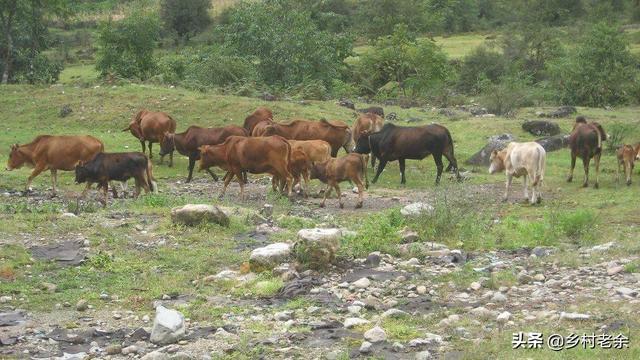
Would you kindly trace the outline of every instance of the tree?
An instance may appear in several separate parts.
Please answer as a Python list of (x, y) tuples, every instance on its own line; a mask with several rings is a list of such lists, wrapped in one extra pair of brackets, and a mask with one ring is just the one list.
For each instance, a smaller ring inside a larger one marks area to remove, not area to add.
[(233, 9), (227, 20), (227, 24), (221, 28), (225, 45), (232, 54), (253, 58), (264, 81), (269, 84), (290, 85), (299, 84), (307, 80), (320, 80), (329, 87), (333, 79), (340, 77), (344, 64), (343, 60), (351, 54), (353, 40), (347, 35), (333, 34), (326, 31), (320, 31), (312, 19), (309, 11), (290, 11), (297, 6), (295, 0), (269, 0), (262, 2), (246, 2)]
[(186, 41), (193, 35), (200, 31), (212, 22), (208, 12), (212, 5), (211, 0), (162, 0), (160, 5), (160, 16), (166, 28), (175, 32), (178, 36)]
[(159, 36), (160, 24), (157, 15), (143, 10), (136, 10), (120, 21), (109, 21), (103, 24), (99, 32), (98, 43), (100, 47), (97, 54), (96, 68), (100, 71), (102, 77), (112, 73), (127, 78), (139, 78), (144, 79), (151, 75), (155, 65), (153, 51)]
[(619, 32), (616, 28), (602, 22), (592, 26), (590, 30), (579, 43), (576, 49), (569, 57), (556, 61), (552, 67), (554, 85), (559, 91), (559, 100), (566, 104), (590, 106), (601, 106), (621, 104), (627, 103), (638, 90), (638, 78), (637, 61), (629, 51), (628, 42), (623, 33)]
[(70, 10), (66, 0), (0, 0), (0, 23), (2, 30), (2, 44), (0, 49), (2, 53), (2, 73), (1, 82), (5, 84), (19, 77), (25, 79), (30, 82), (55, 80), (60, 70), (60, 65), (52, 63), (40, 53), (47, 47), (47, 38), (46, 17), (50, 15), (67, 16)]

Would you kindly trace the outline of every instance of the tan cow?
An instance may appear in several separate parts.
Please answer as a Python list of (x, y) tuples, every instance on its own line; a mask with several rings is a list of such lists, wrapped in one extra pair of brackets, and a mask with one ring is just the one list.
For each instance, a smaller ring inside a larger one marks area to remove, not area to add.
[(327, 160), (331, 158), (331, 145), (323, 140), (288, 140), (292, 147), (292, 151), (298, 149), (303, 151), (307, 156), (311, 162), (322, 162)]
[(336, 156), (339, 149), (343, 147), (346, 152), (350, 152), (352, 148), (351, 130), (344, 122), (338, 121), (329, 121), (325, 120), (315, 121), (298, 119), (287, 123), (271, 123), (267, 125), (262, 136), (278, 135), (291, 140), (323, 140), (330, 144), (331, 148), (331, 156)]
[(509, 191), (513, 177), (524, 177), (524, 195), (525, 199), (529, 199), (528, 192), (528, 178), (531, 178), (532, 196), (530, 200), (532, 204), (541, 202), (540, 189), (544, 177), (546, 157), (546, 153), (543, 147), (536, 142), (530, 142), (522, 143), (510, 142), (505, 149), (499, 151), (494, 150), (490, 156), (491, 164), (488, 172), (492, 174), (504, 170), (507, 178), (505, 193), (502, 201), (507, 201)]
[[(318, 179), (327, 185), (323, 200), (319, 207), (324, 207), (327, 198), (333, 189), (335, 189), (338, 197), (340, 208), (344, 208), (344, 203), (341, 194), (339, 183), (343, 181), (349, 180), (356, 184), (358, 188), (359, 200), (354, 208), (361, 208), (363, 204), (364, 189), (369, 187), (366, 168), (367, 164), (363, 155), (355, 153), (351, 153), (339, 158), (332, 158), (324, 162), (313, 164), (311, 168), (311, 179)], [(363, 177), (365, 181), (363, 185)]]
[(631, 186), (631, 178), (635, 160), (640, 156), (640, 142), (634, 146), (628, 145), (624, 145), (617, 150), (616, 154), (618, 165), (616, 172), (616, 179), (618, 183), (620, 180), (620, 168), (624, 166), (624, 171), (626, 179), (626, 184)]
[(69, 171), (74, 170), (76, 165), (80, 162), (87, 162), (93, 159), (99, 153), (104, 151), (104, 146), (101, 141), (91, 136), (63, 136), (41, 135), (35, 138), (31, 143), (23, 145), (16, 144), (12, 145), (6, 169), (11, 170), (19, 168), (26, 164), (33, 167), (33, 171), (28, 178), (25, 189), (30, 192), (32, 180), (43, 171), (50, 170), (52, 183), (52, 194), (56, 195), (57, 177), (57, 170)]
[[(354, 123), (352, 129), (353, 144), (356, 145), (361, 136), (367, 136), (372, 133), (380, 131), (384, 125), (384, 119), (378, 115), (374, 113), (369, 112), (367, 113), (360, 114)], [(374, 167), (375, 165), (375, 157), (371, 155), (371, 166)], [(369, 155), (367, 153), (367, 158)]]
[[(149, 158), (152, 159), (152, 143), (161, 143), (165, 133), (175, 133), (176, 127), (176, 122), (169, 114), (162, 112), (153, 112), (146, 110), (141, 110), (132, 119), (128, 127), (122, 130), (123, 132), (130, 131), (133, 136), (139, 139), (142, 147), (142, 152), (146, 153), (145, 140), (149, 145)], [(169, 166), (173, 166), (173, 154), (171, 151)], [(161, 155), (160, 165), (163, 163), (164, 155)]]

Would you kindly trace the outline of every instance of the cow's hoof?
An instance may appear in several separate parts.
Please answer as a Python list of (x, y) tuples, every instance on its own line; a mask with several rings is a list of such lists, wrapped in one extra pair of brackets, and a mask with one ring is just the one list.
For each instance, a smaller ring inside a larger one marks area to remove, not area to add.
[(570, 183), (571, 181), (572, 183), (572, 177), (568, 177), (566, 181)]
[(542, 200), (543, 199), (539, 196), (536, 201), (537, 204), (540, 204)]
[(324, 202), (323, 204), (322, 202), (319, 206), (320, 208), (324, 208), (325, 206)]
[(340, 203), (339, 206), (342, 210), (344, 208), (344, 204), (342, 203)]
[(628, 186), (630, 186), (631, 185), (631, 181), (629, 181), (625, 184)]
[(599, 189), (599, 184), (597, 183), (595, 183), (594, 186), (595, 189)]
[(583, 183), (582, 187), (585, 188), (589, 187), (588, 186), (588, 183)]
[(362, 203), (358, 203), (355, 207), (355, 209), (359, 209), (363, 207), (363, 204)]

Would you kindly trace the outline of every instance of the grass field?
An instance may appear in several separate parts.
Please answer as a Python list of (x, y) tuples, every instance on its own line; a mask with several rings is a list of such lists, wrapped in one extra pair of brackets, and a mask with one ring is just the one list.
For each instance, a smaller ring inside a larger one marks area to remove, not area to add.
[[(124, 308), (141, 315), (150, 313), (152, 302), (168, 293), (192, 296), (197, 299), (220, 295), (246, 300), (272, 296), (282, 285), (282, 279), (266, 273), (243, 285), (219, 283), (204, 285), (197, 281), (226, 268), (238, 268), (247, 261), (249, 250), (237, 250), (233, 235), (252, 230), (242, 215), (235, 216), (229, 228), (209, 225), (195, 228), (173, 227), (168, 216), (171, 207), (198, 202), (218, 204), (235, 209), (241, 214), (250, 214), (261, 201), (238, 202), (238, 187), (233, 183), (225, 200), (217, 200), (219, 186), (203, 187), (203, 191), (183, 191), (187, 159), (178, 155), (173, 168), (157, 164), (157, 144), (153, 163), (161, 193), (136, 199), (115, 200), (104, 210), (94, 201), (83, 202), (78, 218), (62, 218), (59, 213), (76, 210), (75, 198), (83, 188), (74, 184), (71, 172), (60, 175), (60, 197), (48, 201), (49, 173), (44, 173), (33, 182), (37, 197), (3, 197), (0, 210), (0, 294), (14, 294), (23, 299), (19, 306), (48, 319), (54, 305), (85, 298), (101, 313)], [(504, 176), (490, 176), (485, 168), (473, 168), (462, 164), (494, 134), (513, 133), (521, 142), (535, 138), (521, 129), (522, 121), (535, 118), (539, 108), (522, 108), (514, 118), (447, 118), (430, 109), (385, 107), (386, 113), (397, 112), (402, 126), (411, 118), (420, 118), (419, 124), (438, 122), (448, 127), (454, 139), (457, 160), (470, 174), (469, 180), (459, 184), (444, 177), (441, 187), (434, 187), (435, 169), (432, 159), (407, 162), (407, 186), (400, 185), (397, 163), (390, 163), (378, 182), (370, 188), (370, 196), (426, 196), (448, 212), (438, 218), (441, 223), (399, 223), (393, 219), (398, 206), (372, 211), (344, 211), (331, 215), (333, 223), (358, 231), (358, 237), (344, 242), (342, 256), (364, 256), (371, 251), (379, 250), (394, 253), (398, 230), (406, 226), (449, 246), (482, 253), (550, 245), (562, 249), (553, 261), (558, 265), (573, 269), (625, 257), (637, 259), (626, 268), (629, 273), (640, 272), (637, 257), (640, 247), (637, 241), (640, 216), (635, 201), (640, 191), (640, 181), (636, 172), (632, 186), (615, 183), (615, 159), (609, 152), (603, 156), (600, 189), (581, 188), (582, 172), (577, 166), (574, 183), (565, 183), (570, 157), (567, 149), (548, 154), (542, 205), (532, 206), (521, 203), (521, 182), (515, 180), (509, 203), (499, 202)], [(37, 134), (90, 134), (103, 140), (107, 151), (139, 151), (139, 142), (129, 134), (120, 131), (140, 107), (167, 111), (178, 121), (178, 132), (193, 124), (212, 126), (242, 124), (243, 118), (261, 104), (272, 108), (277, 121), (294, 117), (338, 119), (351, 123), (354, 113), (329, 101), (289, 102), (283, 101), (266, 103), (257, 99), (217, 95), (176, 88), (132, 84), (121, 86), (98, 84), (82, 87), (71, 84), (92, 83), (95, 72), (90, 65), (67, 68), (61, 78), (61, 84), (43, 87), (13, 85), (0, 87), (1, 126), (0, 157), (6, 160), (10, 144), (30, 142)], [(511, 358), (577, 358), (609, 357), (611, 353), (585, 352), (541, 353), (513, 353), (509, 344), (511, 333), (500, 331), (478, 345), (453, 336), (449, 346), (468, 355), (480, 352), (484, 357)], [(88, 262), (78, 267), (63, 267), (29, 258), (28, 245), (69, 238), (87, 240), (92, 248)], [(301, 209), (314, 214), (315, 204), (289, 201), (269, 192), (265, 200), (275, 205), (277, 224), (283, 230), (274, 237), (285, 241), (294, 238), (298, 229), (326, 222), (326, 213), (315, 214), (308, 218), (295, 215)], [(608, 109), (579, 108), (580, 113), (610, 129), (617, 124), (628, 124), (625, 143), (640, 142), (638, 107)], [(250, 313), (250, 307), (239, 304), (220, 307), (199, 299), (181, 308), (192, 320), (216, 322), (229, 312)], [(404, 341), (435, 325), (439, 315), (410, 322), (389, 322), (385, 324), (393, 338)], [(634, 324), (633, 304), (625, 303), (618, 307), (595, 301), (580, 304), (581, 308)], [(0, 192), (22, 190), (30, 170), (25, 168), (0, 175)], [(575, 257), (576, 250), (613, 240), (620, 246), (599, 257)], [(478, 276), (461, 269), (440, 281), (466, 286)], [(616, 358), (637, 358), (639, 343), (633, 341), (631, 350), (617, 354)], [(549, 323), (531, 330), (565, 331), (564, 325)], [(117, 295), (120, 301), (114, 304), (99, 301), (101, 293)], [(563, 132), (570, 132), (573, 118), (557, 120)], [(67, 103), (74, 111), (66, 118), (58, 117), (59, 109)], [(242, 348), (237, 357), (251, 358), (257, 349)], [(510, 286), (515, 278), (512, 272), (495, 283)], [(271, 330), (257, 322), (252, 324), (254, 333), (267, 333)], [(42, 290), (43, 281), (58, 285), (54, 294)], [(574, 331), (593, 331), (594, 322), (575, 327)], [(202, 184), (212, 181), (199, 172), (195, 177)], [(292, 301), (290, 308), (301, 308), (310, 304)], [(638, 326), (628, 325), (634, 335)]]

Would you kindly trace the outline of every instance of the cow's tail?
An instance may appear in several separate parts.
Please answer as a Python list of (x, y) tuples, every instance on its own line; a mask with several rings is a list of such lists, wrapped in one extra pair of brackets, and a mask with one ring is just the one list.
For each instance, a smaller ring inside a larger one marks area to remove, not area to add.
[(457, 161), (455, 158), (454, 151), (454, 145), (452, 137), (448, 129), (445, 127), (444, 129), (446, 133), (448, 139), (448, 143), (443, 150), (443, 152), (447, 158), (449, 162), (449, 164), (447, 168), (446, 169), (447, 172), (454, 171), (458, 172), (458, 168)]
[(154, 178), (153, 176), (152, 163), (148, 158), (147, 160), (146, 175), (149, 188), (153, 193), (157, 193), (158, 192), (157, 183)]
[(369, 185), (368, 175), (367, 172), (367, 160), (366, 160), (364, 155), (360, 154), (358, 154), (361, 162), (361, 166), (362, 170), (365, 180), (365, 189), (368, 189)]
[(602, 150), (602, 141), (603, 135), (600, 130), (596, 125), (595, 127), (594, 127), (598, 136), (598, 143), (597, 148), (600, 150)]
[(537, 150), (538, 154), (538, 162), (537, 171), (534, 177), (532, 186), (537, 186), (541, 185), (544, 177), (545, 169), (546, 152), (540, 147), (539, 146)]

